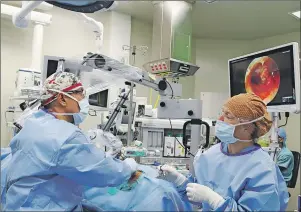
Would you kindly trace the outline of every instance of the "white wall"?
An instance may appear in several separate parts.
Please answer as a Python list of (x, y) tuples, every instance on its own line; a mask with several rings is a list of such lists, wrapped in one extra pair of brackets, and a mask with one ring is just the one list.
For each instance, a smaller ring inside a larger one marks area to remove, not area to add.
[(197, 39), (196, 44), (196, 63), (200, 68), (195, 76), (195, 86), (194, 90), (195, 98), (200, 98), (200, 92), (229, 92), (228, 73), (228, 59), (235, 57), (248, 52), (249, 50), (249, 43), (244, 41), (226, 40), (217, 40), (201, 39)]
[(298, 42), (300, 48), (300, 32), (292, 32), (292, 33), (281, 35), (257, 39), (252, 41), (251, 49), (249, 50), (253, 51), (257, 51), (263, 49), (272, 47), (283, 44), (293, 42)]
[(29, 66), (31, 62), (31, 41), (33, 32), (29, 29), (21, 30), (18, 34), (16, 30), (11, 28), (11, 22), (6, 21), (2, 21), (4, 19), (1, 19), (1, 117), (1, 146), (5, 146), (8, 144), (9, 140), (8, 134), (11, 133), (6, 126), (5, 117), (5, 110), (7, 109), (9, 100), (9, 96), (11, 96), (15, 87), (15, 83), (16, 71), (19, 68), (24, 68)]
[[(147, 52), (143, 56), (141, 51), (136, 51), (135, 61), (131, 53), (133, 52), (130, 52), (130, 65), (133, 65), (143, 69), (143, 65), (151, 60), (152, 46), (152, 24), (144, 22), (134, 18), (132, 18), (131, 45), (131, 46), (135, 46), (134, 45), (138, 47), (143, 46), (147, 46), (148, 48)], [(150, 98), (150, 89), (144, 86), (138, 85), (136, 85), (136, 96), (139, 97), (146, 97)], [(157, 94), (154, 90), (153, 95), (152, 102), (154, 102)], [(149, 98), (148, 101), (150, 102)]]
[[(293, 33), (258, 39), (249, 41), (219, 40), (197, 39), (196, 44), (196, 64), (200, 66), (200, 69), (195, 76), (195, 98), (200, 98), (200, 92), (229, 92), (229, 82), (227, 61), (231, 58), (253, 52), (294, 41), (300, 43), (300, 32)], [(291, 114), (286, 129), (288, 136), (288, 145), (289, 149), (300, 152), (300, 114)], [(290, 199), (289, 205), (287, 211), (293, 211), (297, 206), (297, 195), (300, 194), (300, 169), (296, 188), (289, 190), (292, 196)]]

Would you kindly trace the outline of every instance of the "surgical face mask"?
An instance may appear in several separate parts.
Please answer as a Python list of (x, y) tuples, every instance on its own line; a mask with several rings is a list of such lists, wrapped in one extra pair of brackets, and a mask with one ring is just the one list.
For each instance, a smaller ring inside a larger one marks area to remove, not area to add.
[(241, 140), (234, 137), (234, 133), (236, 125), (237, 126), (244, 125), (248, 124), (253, 123), (265, 117), (263, 116), (259, 118), (248, 122), (241, 123), (234, 125), (232, 125), (223, 121), (217, 120), (215, 127), (215, 134), (221, 141), (222, 142), (228, 144), (232, 144), (238, 141), (248, 142), (253, 140)]
[(87, 98), (85, 98), (79, 101), (77, 101), (79, 105), (80, 111), (79, 113), (75, 113), (71, 115), (73, 115), (74, 123), (76, 125), (78, 125), (83, 122), (86, 118), (88, 114), (89, 108), (89, 103)]
[(52, 89), (50, 90), (56, 92), (61, 93), (69, 97), (78, 103), (80, 110), (80, 112), (78, 113), (53, 113), (51, 114), (58, 115), (71, 115), (73, 116), (74, 124), (77, 125), (78, 125), (84, 121), (88, 114), (89, 110), (89, 103), (88, 98), (85, 97), (85, 98), (79, 101), (74, 97), (67, 93)]

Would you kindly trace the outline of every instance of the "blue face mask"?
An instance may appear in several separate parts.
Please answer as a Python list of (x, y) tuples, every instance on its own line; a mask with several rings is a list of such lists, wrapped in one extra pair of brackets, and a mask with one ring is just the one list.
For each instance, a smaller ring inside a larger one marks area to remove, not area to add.
[(237, 125), (232, 125), (223, 121), (217, 120), (215, 127), (215, 134), (218, 139), (222, 142), (228, 144), (232, 144), (238, 141), (248, 142), (253, 140), (241, 140), (234, 137), (234, 135), (235, 127), (238, 126), (252, 123), (262, 119), (264, 116), (261, 117), (252, 121), (236, 124)]
[(89, 103), (88, 98), (85, 98), (79, 101), (75, 98), (67, 93), (61, 92), (62, 91), (52, 90), (61, 93), (69, 97), (78, 103), (80, 110), (78, 113), (58, 113), (52, 112), (52, 114), (57, 115), (71, 115), (73, 116), (74, 124), (77, 125), (81, 124), (86, 118), (88, 114), (89, 110)]
[(78, 125), (83, 122), (86, 118), (88, 114), (89, 108), (89, 103), (87, 98), (85, 98), (79, 101), (77, 101), (79, 105), (80, 111), (81, 112), (72, 114), (74, 120), (74, 124), (77, 125)]

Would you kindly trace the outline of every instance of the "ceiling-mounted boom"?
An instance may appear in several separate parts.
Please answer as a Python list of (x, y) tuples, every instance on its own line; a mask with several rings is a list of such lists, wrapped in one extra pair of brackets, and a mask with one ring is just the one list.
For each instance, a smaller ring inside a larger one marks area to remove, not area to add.
[[(97, 1), (90, 0), (86, 1), (80, 0), (75, 1), (65, 0), (61, 0), (56, 1), (46, 1), (49, 4), (68, 10), (84, 13), (93, 13), (97, 11), (106, 11), (115, 7), (116, 7), (117, 3), (114, 1), (105, 1), (107, 0)], [(18, 12), (14, 13), (13, 18), (13, 23), (16, 27), (21, 28), (26, 28), (28, 25), (31, 13), (33, 10), (43, 3), (45, 4), (45, 1), (26, 1), (22, 1), (22, 7)]]

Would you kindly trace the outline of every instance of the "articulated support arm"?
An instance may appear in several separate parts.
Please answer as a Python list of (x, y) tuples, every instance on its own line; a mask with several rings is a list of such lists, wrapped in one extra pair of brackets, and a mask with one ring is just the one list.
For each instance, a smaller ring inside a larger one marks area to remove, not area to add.
[(79, 16), (83, 17), (85, 19), (85, 23), (87, 23), (91, 30), (92, 31), (95, 33), (96, 37), (96, 41), (97, 53), (100, 53), (103, 45), (103, 34), (104, 28), (102, 23), (98, 21), (94, 20), (94, 19), (89, 17), (83, 13), (79, 13)]
[(31, 12), (43, 2), (44, 1), (22, 1), (22, 9), (15, 14), (13, 16), (13, 24), (17, 27), (21, 28), (25, 28), (28, 26), (29, 20), (30, 19), (29, 16)]
[[(137, 67), (132, 66), (124, 64), (114, 59), (101, 54), (93, 54), (91, 53), (85, 56), (83, 61), (77, 61), (65, 59), (64, 64), (64, 70), (75, 74), (79, 77), (81, 72), (90, 72), (99, 73), (99, 77), (101, 78), (103, 73), (107, 73), (117, 78), (121, 78), (134, 83), (149, 87), (159, 92), (160, 95), (163, 96), (180, 97), (181, 95), (182, 89), (180, 84), (169, 82), (163, 78), (154, 80), (149, 75), (149, 73)], [(94, 86), (97, 85), (91, 82), (90, 86)]]

